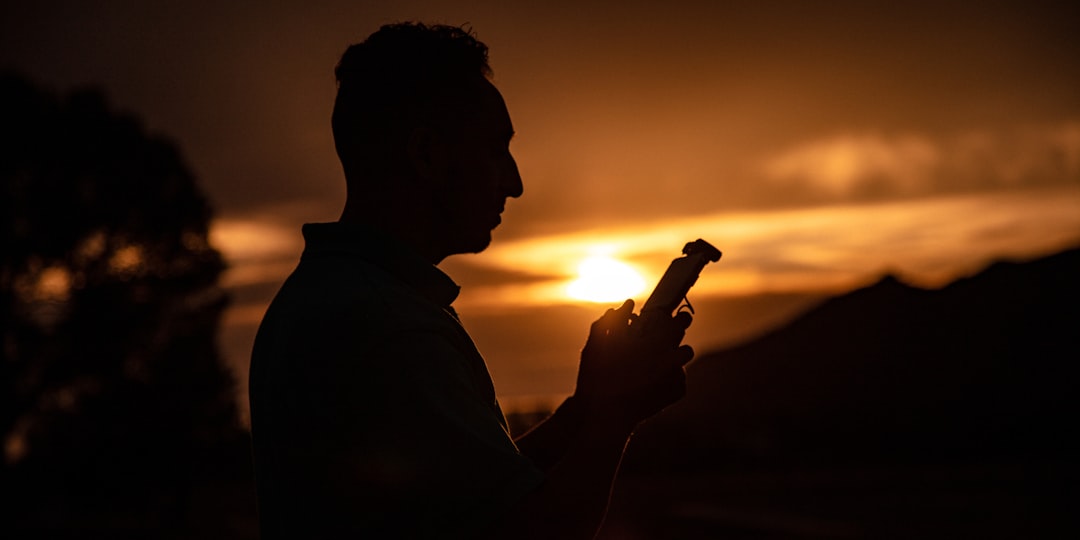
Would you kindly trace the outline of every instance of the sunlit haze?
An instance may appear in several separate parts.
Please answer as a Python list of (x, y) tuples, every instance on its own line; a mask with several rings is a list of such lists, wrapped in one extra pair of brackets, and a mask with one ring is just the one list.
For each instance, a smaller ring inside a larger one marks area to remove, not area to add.
[(610, 303), (634, 297), (645, 289), (645, 280), (637, 271), (626, 263), (607, 256), (599, 255), (594, 255), (586, 258), (578, 265), (577, 278), (568, 285), (566, 291), (567, 296), (573, 299), (602, 303)]
[[(723, 261), (708, 268), (694, 290), (695, 294), (747, 295), (783, 291), (840, 291), (892, 272), (918, 286), (936, 287), (975, 271), (998, 258), (1024, 259), (1042, 255), (1080, 243), (1080, 189), (1065, 188), (1003, 194), (957, 196), (873, 204), (841, 205), (804, 209), (723, 213), (674, 219), (618, 228), (598, 229), (497, 243), (481, 254), (454, 257), (444, 265), (450, 273), (468, 274), (476, 268), (520, 273), (488, 285), (480, 283), (463, 291), (461, 302), (475, 308), (560, 303), (571, 301), (614, 302), (644, 294), (647, 284), (655, 284), (671, 259), (680, 256), (684, 244), (701, 236), (726, 252)], [(225, 277), (227, 285), (238, 286), (280, 281), (293, 268), (303, 244), (298, 231), (270, 224), (219, 219), (211, 236), (232, 263)], [(262, 249), (251, 249), (253, 237), (261, 238)]]

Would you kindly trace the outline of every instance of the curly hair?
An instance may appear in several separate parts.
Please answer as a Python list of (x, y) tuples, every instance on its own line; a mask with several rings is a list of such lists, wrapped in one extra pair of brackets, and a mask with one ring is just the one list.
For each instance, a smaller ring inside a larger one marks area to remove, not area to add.
[(443, 121), (440, 117), (465, 90), (479, 78), (491, 78), (492, 71), (488, 63), (488, 47), (476, 38), (470, 28), (407, 22), (385, 25), (362, 42), (348, 47), (335, 69), (338, 88), (332, 119), (332, 127), (337, 151), (349, 177), (350, 170), (362, 170), (365, 176), (394, 166), (410, 130), (421, 123)]

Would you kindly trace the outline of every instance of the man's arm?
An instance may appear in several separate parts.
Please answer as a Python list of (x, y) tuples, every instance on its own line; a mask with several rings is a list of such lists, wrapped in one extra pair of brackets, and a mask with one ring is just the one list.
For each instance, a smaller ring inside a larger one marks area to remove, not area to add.
[(514, 440), (521, 453), (530, 458), (537, 467), (544, 471), (548, 471), (561, 460), (579, 432), (584, 419), (576, 398), (572, 396), (564, 401), (551, 415)]
[(610, 310), (593, 325), (582, 358), (575, 395), (562, 404), (552, 417), (518, 440), (519, 448), (546, 470), (545, 483), (522, 499), (492, 532), (490, 538), (594, 538), (605, 516), (613, 482), (630, 434), (639, 423), (685, 395), (685, 374), (682, 367), (693, 357), (693, 350), (679, 344), (690, 321), (689, 314), (652, 326), (648, 334), (631, 327), (633, 303), (629, 301), (617, 310)]

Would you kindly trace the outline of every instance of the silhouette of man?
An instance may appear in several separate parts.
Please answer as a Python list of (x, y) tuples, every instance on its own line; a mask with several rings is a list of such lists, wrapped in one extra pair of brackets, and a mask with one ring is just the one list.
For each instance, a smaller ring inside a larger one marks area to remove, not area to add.
[(592, 325), (582, 356), (575, 392), (550, 418), (516, 441), (511, 439), (484, 362), (451, 306), (459, 287), (435, 266), (448, 255), (481, 251), (488, 246), (507, 199), (522, 195), (522, 182), (508, 146), (514, 131), (502, 96), (489, 80), (486, 46), (461, 28), (410, 23), (385, 26), (344, 53), (336, 70), (339, 87), (331, 125), (347, 182), (347, 200), (339, 222), (304, 225), (305, 248), (298, 266), (283, 285), (265, 315), (255, 343), (250, 376), (253, 444), (261, 530), (264, 538), (362, 537), (367, 538), (592, 538), (601, 525), (623, 449), (635, 426), (685, 394), (684, 365), (694, 353), (680, 342), (691, 318), (682, 315), (643, 330), (631, 327), (633, 302), (608, 311)]

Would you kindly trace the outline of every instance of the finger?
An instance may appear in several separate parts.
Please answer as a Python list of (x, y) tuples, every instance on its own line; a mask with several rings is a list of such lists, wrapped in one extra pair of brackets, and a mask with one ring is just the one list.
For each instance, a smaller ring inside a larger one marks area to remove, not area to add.
[(627, 300), (618, 308), (610, 311), (606, 315), (608, 322), (608, 329), (613, 330), (626, 329), (632, 321), (634, 316), (633, 311), (634, 304), (632, 300)]
[(684, 366), (690, 362), (694, 358), (695, 352), (691, 346), (687, 345), (682, 345), (674, 350), (670, 357), (669, 357), (673, 363), (680, 367)]
[(618, 309), (609, 309), (597, 320), (593, 322), (590, 328), (590, 339), (609, 338), (616, 334), (624, 331), (629, 327), (630, 319), (627, 313), (623, 312), (622, 307)]
[(674, 320), (676, 325), (684, 330), (690, 326), (693, 320), (693, 316), (687, 311), (682, 311), (675, 315)]
[(614, 312), (614, 309), (608, 309), (601, 317), (594, 321), (591, 325), (591, 333), (597, 333), (601, 330), (608, 324), (607, 322), (610, 317)]
[(673, 347), (678, 345), (685, 336), (686, 330), (685, 322), (684, 318), (678, 317), (674, 318), (662, 317), (658, 317), (651, 326), (648, 331), (652, 339), (661, 345)]

